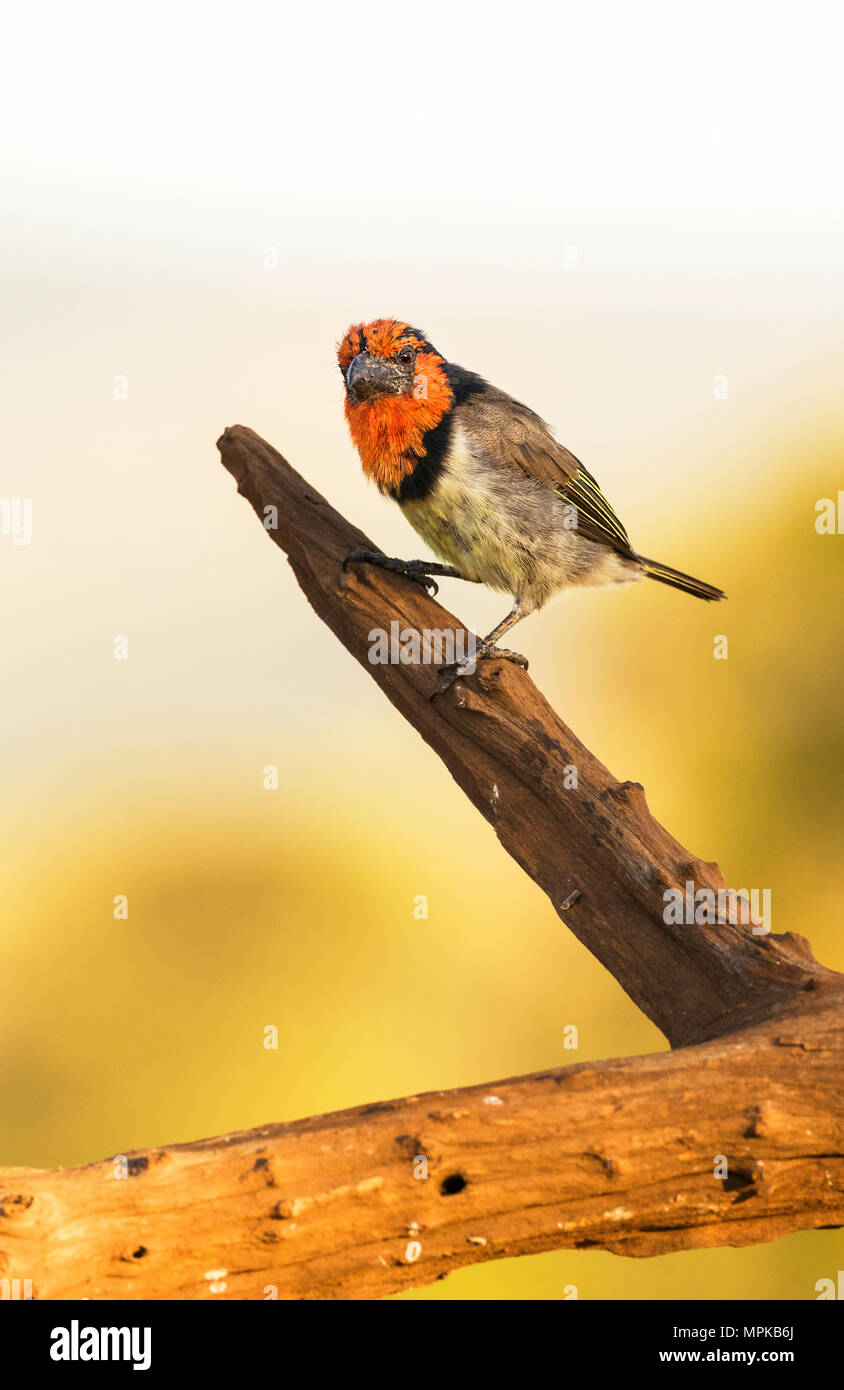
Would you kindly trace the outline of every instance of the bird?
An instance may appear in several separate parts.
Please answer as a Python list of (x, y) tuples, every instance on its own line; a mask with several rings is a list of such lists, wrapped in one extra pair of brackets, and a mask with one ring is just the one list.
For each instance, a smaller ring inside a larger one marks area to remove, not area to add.
[(561, 590), (578, 586), (623, 586), (648, 578), (709, 602), (727, 597), (722, 590), (635, 551), (622, 524), (593, 475), (554, 435), (541, 416), (479, 375), (447, 360), (421, 331), (398, 319), (383, 318), (351, 325), (336, 348), (345, 391), (344, 412), (365, 475), (398, 504), (408, 522), (441, 561), (404, 560), (375, 551), (355, 550), (345, 557), (344, 568), (363, 562), (404, 574), (436, 593), (436, 576), (465, 579), (511, 596), (510, 612), (475, 646), (472, 656), (443, 669), (432, 696), (442, 692), (481, 658), (502, 658), (527, 668), (526, 657), (497, 645), (502, 637)]

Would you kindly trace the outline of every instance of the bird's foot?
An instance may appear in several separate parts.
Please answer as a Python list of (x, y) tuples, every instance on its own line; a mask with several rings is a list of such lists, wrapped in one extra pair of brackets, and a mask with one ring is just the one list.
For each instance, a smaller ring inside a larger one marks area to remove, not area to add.
[(434, 700), (436, 696), (443, 693), (461, 677), (473, 673), (477, 662), (482, 659), (502, 659), (512, 662), (527, 671), (529, 664), (527, 658), (517, 652), (484, 643), (479, 645), (474, 651), (459, 661), (441, 669), (439, 673), (440, 678), (429, 699)]
[(526, 670), (530, 667), (528, 660), (524, 655), (509, 649), (500, 648), (494, 645), (480, 647), (475, 654), (475, 660), (486, 657), (504, 659)]
[(436, 581), (428, 572), (425, 561), (406, 561), (384, 555), (383, 553), (359, 549), (351, 552), (344, 559), (342, 569), (346, 571), (350, 563), (370, 563), (394, 573), (402, 574), (418, 583), (433, 597), (438, 593), (439, 586)]

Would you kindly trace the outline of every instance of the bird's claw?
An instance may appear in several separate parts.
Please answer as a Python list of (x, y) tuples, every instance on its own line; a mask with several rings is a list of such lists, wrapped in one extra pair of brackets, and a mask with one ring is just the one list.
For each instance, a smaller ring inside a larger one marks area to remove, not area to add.
[(527, 671), (529, 665), (528, 660), (522, 654), (493, 646), (485, 647), (479, 646), (473, 654), (465, 657), (460, 661), (440, 669), (439, 679), (430, 696), (431, 701), (451, 687), (458, 679), (475, 671), (477, 661), (484, 659), (505, 659)]
[(400, 574), (420, 584), (432, 598), (439, 592), (439, 585), (434, 578), (420, 569), (416, 569), (412, 562), (406, 562), (389, 557), (380, 552), (361, 550), (354, 550), (345, 557), (342, 564), (343, 571), (347, 571), (349, 564), (359, 562), (374, 564), (390, 572)]
[(491, 647), (486, 651), (476, 654), (476, 660), (478, 656), (487, 656), (493, 658), (502, 658), (518, 666), (526, 671), (529, 669), (529, 663), (527, 658), (522, 654), (511, 650), (495, 647)]
[(424, 574), (415, 574), (404, 571), (408, 577), (421, 584), (426, 590), (430, 597), (435, 597), (439, 591), (439, 584), (432, 576)]
[(380, 552), (373, 552), (362, 549), (355, 549), (347, 554), (342, 563), (342, 571), (347, 572), (350, 563), (359, 562), (376, 562), (381, 558), (387, 558), (386, 556), (382, 557)]
[(465, 661), (454, 663), (439, 670), (439, 678), (429, 698), (433, 702), (438, 695), (442, 694), (447, 690), (464, 674), (469, 670), (470, 664)]

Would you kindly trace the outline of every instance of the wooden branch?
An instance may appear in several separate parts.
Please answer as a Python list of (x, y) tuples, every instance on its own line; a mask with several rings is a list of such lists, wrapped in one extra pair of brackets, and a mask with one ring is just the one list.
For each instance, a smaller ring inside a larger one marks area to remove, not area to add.
[[(798, 1229), (840, 1225), (844, 1219), (840, 1012), (821, 1006), (773, 1033), (766, 1026), (673, 1053), (567, 1067), (535, 1076), (407, 1099), (128, 1156), (124, 1171), (113, 1161), (58, 1172), (16, 1169), (0, 1172), (0, 1275), (32, 1278), (35, 1298), (281, 1298), (372, 1298), (431, 1281), (470, 1263), (561, 1248), (597, 1248), (636, 1256), (769, 1240)], [(718, 1154), (729, 1164), (726, 1181), (714, 1177)]]
[[(458, 621), (411, 580), (367, 565), (343, 572), (342, 561), (353, 548), (379, 548), (338, 513), (265, 441), (248, 429), (236, 425), (218, 440), (223, 462), (262, 521), (278, 521), (267, 533), (283, 549), (310, 604), (444, 762), (478, 810), (494, 827), (502, 845), (547, 894), (563, 920), (675, 1046), (716, 1036), (790, 1004), (807, 986), (844, 980), (816, 964), (807, 942), (796, 935), (754, 935), (752, 925), (674, 926), (665, 923), (665, 888), (726, 888), (719, 869), (685, 850), (649, 813), (641, 785), (618, 782), (561, 721), (524, 671), (505, 661), (479, 663), (477, 671), (431, 703), (437, 670), (430, 665), (370, 664), (370, 632), (398, 621), (402, 629), (463, 631)], [(578, 787), (567, 789), (565, 768), (577, 767)], [(581, 895), (569, 910), (561, 907), (574, 891)]]
[[(223, 461), (289, 560), (314, 608), (438, 754), (513, 856), (545, 890), (560, 915), (678, 1049), (674, 1053), (564, 1068), (534, 1076), (390, 1102), (65, 1170), (0, 1169), (0, 1277), (32, 1279), (35, 1298), (297, 1298), (374, 1297), (433, 1280), (465, 1264), (557, 1248), (597, 1247), (630, 1255), (767, 1240), (795, 1230), (844, 1225), (844, 979), (816, 963), (801, 936), (754, 935), (751, 925), (673, 926), (663, 921), (665, 887), (724, 887), (717, 866), (691, 856), (649, 815), (641, 787), (618, 783), (559, 720), (523, 672), (503, 662), (488, 662), (431, 704), (435, 670), (425, 665), (371, 665), (367, 659), (372, 628), (455, 629), (458, 623), (411, 581), (366, 566), (344, 575), (340, 564), (351, 548), (377, 548), (327, 504), (271, 447), (246, 428), (234, 427), (219, 440)], [(566, 787), (565, 767), (578, 770), (577, 788)]]

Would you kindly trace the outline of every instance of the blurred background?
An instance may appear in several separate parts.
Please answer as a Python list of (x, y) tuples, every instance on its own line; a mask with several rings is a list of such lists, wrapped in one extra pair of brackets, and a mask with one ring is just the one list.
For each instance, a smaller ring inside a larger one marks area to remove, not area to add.
[[(800, 930), (826, 964), (844, 969), (838, 918), (842, 886), (842, 536), (817, 534), (815, 503), (841, 488), (842, 236), (840, 46), (833, 6), (738, 3), (575, 3), (396, 8), (383, 0), (296, 10), (246, 2), (237, 7), (148, 4), (142, 14), (91, 3), (5, 12), (2, 176), (3, 498), (32, 498), (31, 542), (0, 534), (3, 657), (0, 1009), (0, 1165), (57, 1166), (436, 1088), (455, 1087), (573, 1062), (665, 1049), (665, 1041), (563, 926), (430, 753), (316, 617), (219, 462), (214, 440), (235, 421), (253, 426), (390, 554), (421, 552), (399, 511), (366, 485), (345, 430), (334, 344), (351, 321), (390, 314), (419, 324), (443, 352), (533, 405), (597, 476), (639, 549), (727, 589), (727, 605), (706, 606), (657, 585), (564, 596), (518, 630), (534, 678), (575, 732), (619, 777), (642, 781), (653, 813), (695, 854), (719, 860), (729, 886), (771, 889), (774, 931)], [(715, 1250), (636, 1261), (584, 1250), (476, 1266), (406, 1298), (557, 1299), (573, 1283), (583, 1298), (806, 1298), (841, 1265), (841, 1235), (830, 1230), (743, 1250)], [(502, 616), (501, 597), (446, 581), (443, 602), (481, 632)], [(568, 1023), (579, 1026), (580, 1051), (562, 1049)], [(266, 765), (279, 767), (278, 790), (263, 788)], [(263, 1049), (268, 1024), (278, 1027), (278, 1051)]]

